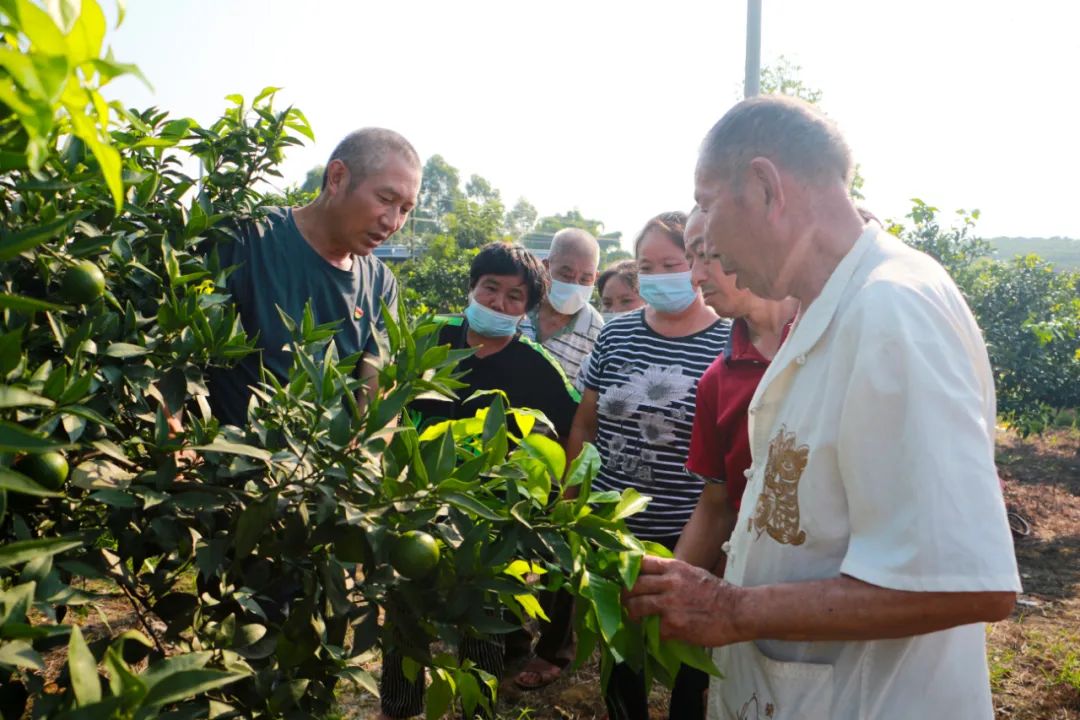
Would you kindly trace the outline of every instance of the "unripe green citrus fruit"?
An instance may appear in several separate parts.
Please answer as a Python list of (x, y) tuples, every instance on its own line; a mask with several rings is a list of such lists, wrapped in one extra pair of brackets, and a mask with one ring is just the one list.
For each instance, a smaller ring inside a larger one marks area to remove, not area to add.
[(104, 292), (106, 284), (104, 276), (99, 268), (91, 262), (85, 260), (77, 263), (66, 271), (61, 282), (61, 294), (66, 301), (75, 304), (87, 304), (101, 297)]
[(69, 473), (69, 466), (63, 454), (56, 452), (45, 452), (47, 453), (25, 455), (16, 465), (16, 469), (34, 480), (43, 487), (53, 491), (58, 491), (63, 488)]
[(440, 552), (438, 544), (430, 534), (420, 531), (408, 531), (400, 536), (395, 542), (391, 552), (391, 564), (398, 573), (404, 577), (415, 580), (424, 578), (431, 573), (439, 562)]

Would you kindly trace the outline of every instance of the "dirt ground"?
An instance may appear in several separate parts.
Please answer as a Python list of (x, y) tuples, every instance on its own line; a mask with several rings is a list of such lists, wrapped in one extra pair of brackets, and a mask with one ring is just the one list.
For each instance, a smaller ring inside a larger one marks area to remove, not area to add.
[(1073, 430), (1021, 441), (1013, 435), (1001, 434), (998, 445), (998, 465), (1005, 483), (1006, 504), (1031, 522), (1031, 535), (1016, 539), (1016, 551), (1025, 590), (1011, 619), (991, 626), (988, 631), (988, 656), (997, 717), (1019, 720), (1080, 720), (1080, 432)]

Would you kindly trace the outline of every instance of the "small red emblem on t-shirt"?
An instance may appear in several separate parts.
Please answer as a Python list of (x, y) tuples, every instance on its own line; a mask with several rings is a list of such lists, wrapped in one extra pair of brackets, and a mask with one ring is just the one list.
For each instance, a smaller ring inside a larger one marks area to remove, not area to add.
[(362, 308), (357, 305), (354, 310), (354, 320), (359, 320), (363, 318), (364, 312)]

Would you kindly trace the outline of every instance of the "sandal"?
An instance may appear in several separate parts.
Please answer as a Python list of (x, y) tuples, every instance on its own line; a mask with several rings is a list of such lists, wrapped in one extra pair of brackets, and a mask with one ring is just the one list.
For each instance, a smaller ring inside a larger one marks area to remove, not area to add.
[(551, 684), (561, 676), (561, 668), (535, 656), (526, 665), (515, 677), (514, 681), (517, 686), (524, 690), (536, 690)]

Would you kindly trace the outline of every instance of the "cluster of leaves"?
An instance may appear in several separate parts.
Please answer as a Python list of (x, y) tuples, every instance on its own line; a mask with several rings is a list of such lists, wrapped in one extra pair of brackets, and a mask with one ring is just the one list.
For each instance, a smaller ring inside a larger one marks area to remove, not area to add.
[(451, 236), (436, 236), (429, 241), (420, 256), (405, 263), (397, 268), (397, 275), (403, 284), (403, 295), (411, 308), (418, 312), (461, 313), (467, 303), (471, 263), (479, 250), (460, 248)]
[[(215, 250), (272, 199), (258, 190), (289, 147), (312, 133), (300, 111), (275, 109), (273, 87), (248, 104), (235, 95), (221, 119), (207, 127), (151, 109), (140, 113), (114, 103), (99, 107), (98, 95), (80, 45), (101, 11), (93, 0), (83, 0), (80, 13), (68, 18), (71, 3), (56, 3), (49, 14), (28, 1), (0, 1), (4, 46), (29, 60), (12, 73), (9, 53), (0, 66), (0, 88), (15, 86), (38, 104), (16, 105), (0, 94), (0, 298), (0, 707), (13, 716), (111, 718), (179, 717), (314, 717), (329, 710), (341, 677), (375, 690), (361, 664), (380, 648), (399, 647), (413, 664), (433, 667), (428, 716), (435, 717), (457, 697), (468, 707), (490, 704), (488, 677), (446, 655), (431, 656), (432, 641), (457, 642), (465, 635), (506, 631), (542, 612), (536, 596), (544, 588), (568, 587), (579, 599), (578, 629), (587, 647), (600, 643), (608, 667), (616, 657), (650, 663), (650, 674), (667, 681), (679, 657), (707, 665), (703, 652), (649, 642), (645, 629), (626, 625), (618, 588), (633, 581), (644, 546), (625, 531), (624, 518), (647, 502), (639, 495), (590, 492), (598, 461), (591, 447), (569, 469), (569, 484), (583, 486), (581, 500), (560, 500), (551, 488), (567, 467), (561, 448), (539, 431), (547, 421), (528, 410), (507, 408), (499, 396), (478, 417), (424, 430), (394, 422), (420, 393), (454, 393), (457, 353), (437, 344), (437, 325), (428, 317), (411, 320), (402, 305), (380, 349), (378, 393), (360, 403), (359, 356), (338, 357), (332, 325), (318, 325), (310, 313), (285, 320), (294, 335), (292, 371), (286, 381), (267, 375), (256, 392), (245, 429), (219, 425), (208, 405), (208, 374), (252, 352), (253, 347), (224, 288), (229, 268), (220, 267)], [(116, 635), (79, 630), (78, 621), (107, 592), (125, 596), (138, 629)], [(408, 532), (426, 531), (442, 550), (429, 576), (402, 575), (393, 561)], [(32, 77), (56, 71), (87, 92), (84, 106), (36, 96)], [(46, 655), (66, 649), (66, 664), (46, 675)], [(79, 113), (95, 122), (93, 143), (79, 132)], [(185, 173), (185, 157), (199, 160), (202, 180)], [(514, 416), (520, 435), (509, 434), (506, 416)], [(27, 115), (49, 112), (51, 125)]]
[(909, 244), (933, 256), (950, 272), (965, 296), (984, 333), (995, 377), (999, 414), (1023, 435), (1047, 429), (1060, 411), (1080, 407), (1080, 272), (1055, 270), (1053, 266), (1032, 255), (1005, 260), (993, 259), (990, 245), (975, 234), (974, 227), (980, 213), (959, 211), (957, 222), (943, 227), (937, 208), (915, 198), (907, 226), (893, 222), (888, 229)]

